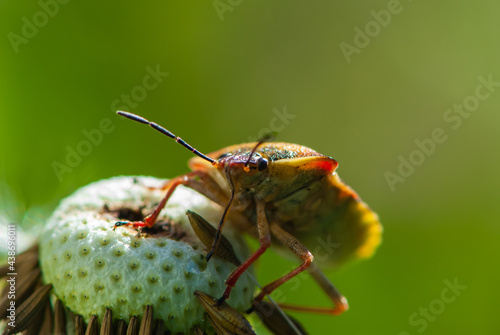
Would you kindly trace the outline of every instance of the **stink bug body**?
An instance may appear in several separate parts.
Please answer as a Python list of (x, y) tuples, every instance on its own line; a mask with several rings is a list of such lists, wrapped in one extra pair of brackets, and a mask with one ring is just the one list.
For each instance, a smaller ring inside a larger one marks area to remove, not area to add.
[(339, 265), (350, 259), (370, 257), (381, 241), (382, 229), (377, 216), (358, 196), (354, 191), (341, 180), (335, 171), (338, 165), (334, 159), (303, 146), (288, 143), (262, 142), (230, 146), (207, 155), (200, 152), (166, 129), (139, 116), (119, 110), (118, 114), (138, 122), (143, 123), (172, 138), (198, 156), (189, 161), (191, 172), (168, 181), (164, 187), (166, 195), (153, 213), (140, 222), (119, 222), (114, 226), (127, 225), (137, 227), (152, 226), (160, 212), (177, 186), (182, 184), (199, 192), (225, 208), (207, 259), (211, 257), (218, 244), (223, 226), (227, 215), (235, 216), (236, 228), (259, 239), (260, 247), (246, 260), (236, 268), (226, 281), (226, 290), (219, 300), (220, 304), (227, 298), (238, 279), (250, 265), (272, 245), (280, 246), (280, 242), (302, 260), (302, 264), (288, 274), (265, 286), (255, 300), (255, 304), (282, 284), (307, 269), (334, 304), (334, 308), (317, 308), (299, 307), (300, 310), (331, 314), (340, 314), (348, 308), (347, 301), (313, 262), (313, 255), (308, 249), (315, 250), (319, 238), (325, 238), (338, 247), (325, 259), (324, 264)]

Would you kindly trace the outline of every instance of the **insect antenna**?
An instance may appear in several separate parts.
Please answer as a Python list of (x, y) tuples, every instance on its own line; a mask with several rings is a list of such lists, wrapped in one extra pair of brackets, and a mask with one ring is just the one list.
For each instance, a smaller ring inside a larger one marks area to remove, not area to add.
[(217, 165), (217, 161), (207, 156), (196, 149), (182, 139), (163, 127), (142, 117), (129, 112), (123, 111), (117, 111), (116, 113), (127, 118), (140, 123), (146, 124), (150, 126), (154, 129), (167, 136), (173, 139), (196, 155), (208, 161), (213, 165)]
[(259, 146), (266, 142), (271, 140), (275, 138), (276, 134), (275, 132), (272, 132), (265, 135), (260, 139), (251, 152), (248, 158), (248, 159), (244, 165), (246, 167), (248, 166), (250, 162), (252, 157), (256, 151)]
[(225, 208), (222, 216), (219, 222), (219, 223), (213, 242), (212, 247), (206, 257), (207, 262), (208, 262), (214, 253), (219, 243), (220, 238), (221, 234), (225, 221), (226, 216), (229, 211), (234, 199), (235, 195), (235, 190), (233, 180), (231, 175), (231, 171), (226, 165), (226, 167), (225, 171), (231, 192), (230, 198), (228, 203)]

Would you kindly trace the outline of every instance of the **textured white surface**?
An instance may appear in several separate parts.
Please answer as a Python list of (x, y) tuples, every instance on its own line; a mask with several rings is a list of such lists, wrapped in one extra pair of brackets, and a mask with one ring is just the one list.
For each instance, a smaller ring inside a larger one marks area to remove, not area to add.
[[(111, 210), (122, 207), (137, 208), (145, 205), (144, 213), (149, 213), (164, 195), (164, 191), (150, 189), (144, 186), (161, 186), (166, 181), (147, 177), (137, 177), (137, 182), (131, 177), (116, 177), (111, 179), (99, 181), (82, 188), (69, 197), (63, 200), (49, 220), (40, 239), (40, 259), (45, 282), (54, 284), (54, 293), (74, 312), (83, 315), (87, 321), (91, 315), (103, 316), (107, 307), (113, 310), (113, 318), (127, 320), (134, 315), (141, 315), (146, 305), (153, 305), (154, 317), (165, 321), (166, 328), (173, 332), (189, 332), (192, 325), (199, 325), (205, 328), (204, 311), (193, 295), (194, 290), (199, 290), (220, 298), (224, 289), (224, 281), (235, 266), (214, 257), (207, 265), (204, 248), (192, 231), (185, 213), (187, 209), (195, 211), (212, 223), (218, 223), (222, 209), (197, 193), (181, 186), (175, 191), (166, 208), (162, 212), (159, 220), (174, 222), (174, 232), (185, 231), (193, 245), (163, 237), (136, 237), (136, 231), (127, 227), (112, 228), (117, 219), (112, 213), (104, 209), (106, 204)], [(249, 308), (254, 292), (254, 285), (245, 274), (240, 278), (228, 302), (239, 311)], [(240, 260), (249, 255), (245, 242), (225, 229), (224, 234), (230, 239)]]

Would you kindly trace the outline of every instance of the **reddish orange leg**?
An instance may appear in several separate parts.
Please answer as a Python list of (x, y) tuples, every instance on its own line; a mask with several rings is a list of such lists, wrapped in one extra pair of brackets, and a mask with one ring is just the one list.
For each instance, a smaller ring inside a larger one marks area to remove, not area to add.
[(284, 309), (332, 315), (339, 315), (348, 309), (348, 304), (345, 298), (335, 287), (319, 268), (313, 262), (313, 256), (307, 248), (294, 237), (290, 234), (282, 229), (278, 224), (273, 223), (270, 226), (272, 233), (284, 244), (288, 246), (291, 251), (304, 261), (301, 265), (286, 275), (265, 286), (260, 293), (254, 300), (254, 304), (259, 302), (267, 295), (284, 283), (307, 269), (311, 275), (336, 306), (332, 308), (313, 307), (282, 304), (278, 305)]
[(328, 296), (334, 304), (335, 308), (319, 307), (314, 307), (302, 306), (287, 304), (278, 305), (284, 309), (305, 312), (309, 312), (317, 314), (335, 315), (339, 315), (348, 310), (349, 306), (347, 300), (338, 290), (331, 282), (321, 270), (313, 263), (308, 271), (321, 288)]
[(267, 295), (283, 284), (287, 281), (296, 276), (308, 268), (311, 264), (314, 258), (308, 249), (294, 237), (290, 234), (284, 230), (276, 223), (272, 223), (270, 226), (272, 233), (296, 255), (303, 260), (303, 263), (298, 267), (293, 270), (289, 273), (265, 286), (261, 291), (261, 292), (254, 300), (254, 304), (259, 302)]
[[(200, 169), (201, 170), (193, 170), (195, 171), (187, 174), (188, 176), (193, 174), (193, 177), (189, 177), (183, 184), (183, 185), (192, 189), (205, 196), (216, 203), (222, 206), (226, 206), (228, 199), (227, 192), (224, 192), (214, 179), (212, 179), (208, 173), (204, 170)], [(158, 187), (152, 186), (143, 186), (151, 190), (158, 190), (156, 189), (166, 190), (170, 187), (172, 180), (168, 180), (170, 181), (165, 182), (163, 186)]]
[(198, 171), (194, 171), (175, 178), (167, 182), (163, 188), (168, 191), (159, 204), (152, 213), (144, 218), (143, 221), (120, 221), (116, 222), (113, 228), (114, 229), (120, 226), (131, 226), (135, 228), (142, 227), (152, 227), (156, 221), (161, 211), (165, 206), (168, 200), (171, 196), (177, 187), (182, 184), (188, 184), (190, 180), (198, 175), (199, 173)]
[(271, 243), (271, 237), (270, 233), (269, 226), (265, 213), (265, 203), (260, 201), (256, 201), (257, 213), (257, 226), (259, 237), (260, 246), (249, 258), (233, 271), (227, 279), (225, 283), (227, 287), (224, 292), (222, 297), (218, 301), (219, 305), (226, 300), (229, 296), (232, 289), (235, 285), (240, 276), (247, 270), (249, 266), (253, 263), (270, 247)]
[(192, 166), (193, 171), (197, 171), (199, 178), (192, 178), (186, 186), (192, 189), (205, 196), (216, 203), (223, 207), (225, 207), (228, 203), (230, 194), (227, 190), (223, 190), (217, 181), (207, 172), (205, 167), (201, 166)]

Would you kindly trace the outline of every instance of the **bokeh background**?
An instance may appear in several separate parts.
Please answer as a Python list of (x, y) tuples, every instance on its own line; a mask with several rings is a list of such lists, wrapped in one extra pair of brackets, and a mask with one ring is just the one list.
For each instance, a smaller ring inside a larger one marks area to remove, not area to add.
[[(12, 221), (23, 222), (27, 232), (66, 195), (92, 181), (117, 175), (142, 174), (169, 178), (186, 172), (190, 153), (150, 129), (115, 116), (115, 108), (124, 108), (161, 123), (206, 153), (255, 138), (268, 127), (278, 128), (278, 140), (303, 144), (339, 160), (339, 173), (380, 216), (385, 228), (383, 244), (373, 259), (326, 272), (351, 302), (351, 310), (339, 317), (294, 313), (311, 334), (498, 334), (500, 330), (499, 311), (499, 201), (500, 88), (500, 53), (498, 13), (499, 2), (359, 1), (207, 1), (198, 3), (175, 1), (70, 1), (44, 6), (45, 1), (1, 1), (0, 6), (0, 179), (2, 183), (2, 210)], [(299, 287), (282, 288), (288, 302), (327, 305), (328, 301), (311, 281), (303, 280)], [(270, 251), (259, 264), (259, 278), (266, 283), (294, 266)], [(420, 156), (416, 142), (430, 138), (437, 128), (446, 139)], [(104, 121), (106, 132), (89, 147), (85, 147), (86, 133), (98, 130)], [(417, 163), (396, 180), (402, 157)], [(472, 111), (461, 114), (447, 110), (465, 102)], [(71, 149), (84, 151), (79, 160), (66, 157)], [(460, 284), (458, 292), (446, 291), (447, 282)], [(146, 76), (157, 68), (161, 73), (155, 81)], [(490, 75), (490, 90), (478, 88)]]

